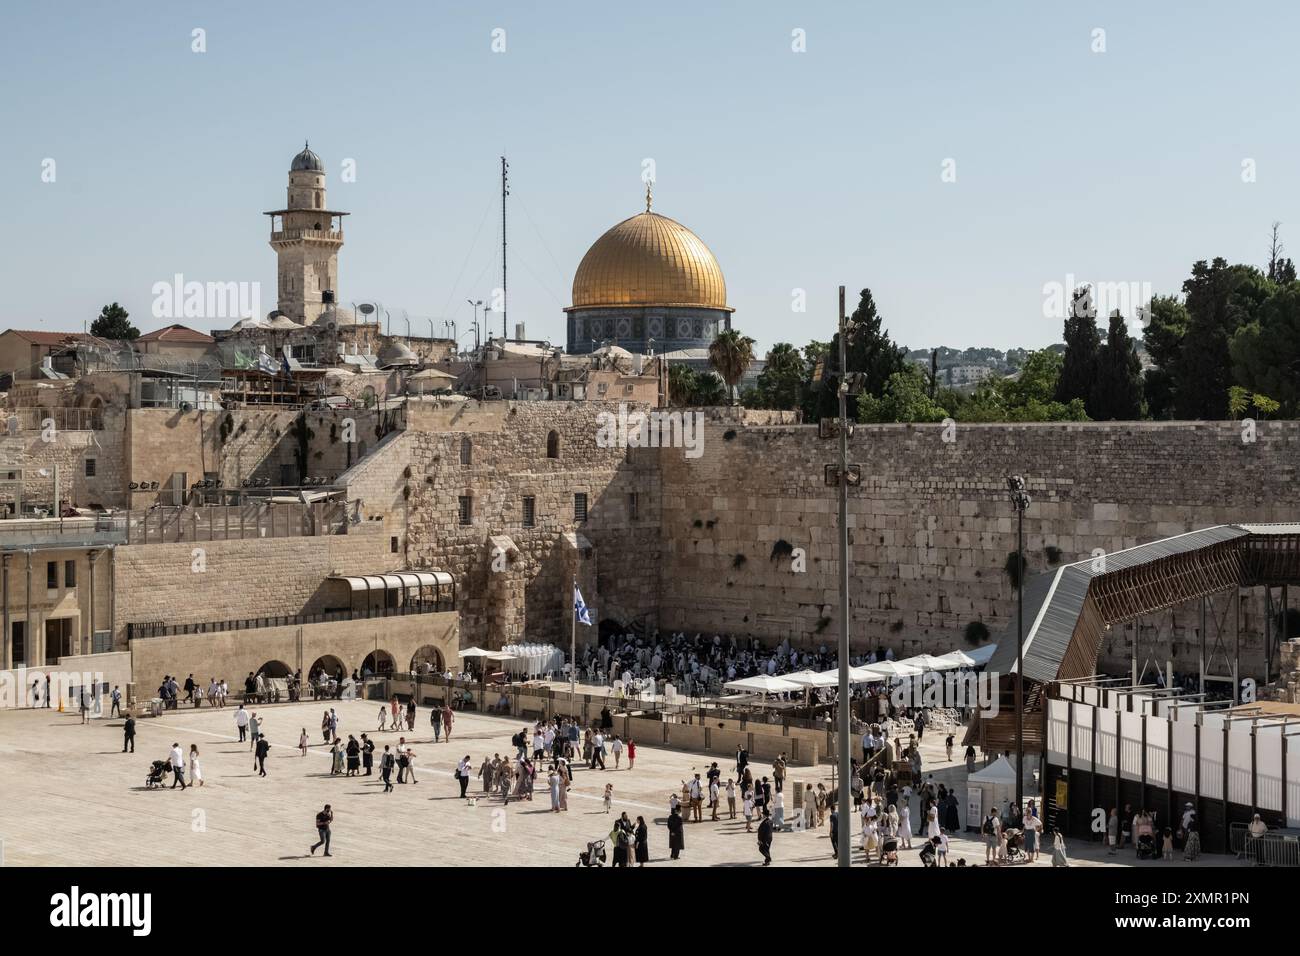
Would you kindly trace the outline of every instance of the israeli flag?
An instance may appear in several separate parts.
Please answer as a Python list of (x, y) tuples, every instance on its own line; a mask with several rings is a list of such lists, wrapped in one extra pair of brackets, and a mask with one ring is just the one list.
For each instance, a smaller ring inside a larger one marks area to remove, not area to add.
[(574, 589), (574, 609), (577, 621), (584, 625), (591, 626), (589, 610), (584, 601), (579, 589), (575, 582)]

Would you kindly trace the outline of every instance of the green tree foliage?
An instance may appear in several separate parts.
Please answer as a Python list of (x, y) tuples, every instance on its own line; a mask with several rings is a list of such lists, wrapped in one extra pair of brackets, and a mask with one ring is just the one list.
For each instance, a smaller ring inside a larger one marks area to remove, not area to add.
[(1194, 264), (1191, 277), (1184, 282), (1185, 305), (1189, 320), (1182, 346), (1172, 367), (1175, 413), (1182, 419), (1222, 419), (1228, 415), (1227, 400), (1232, 371), (1229, 343), (1238, 329), (1252, 321), (1275, 287), (1257, 268), (1243, 265), (1229, 266), (1223, 258), (1216, 258), (1208, 265), (1203, 259)]
[(1135, 343), (1129, 335), (1124, 318), (1116, 309), (1109, 318), (1107, 341), (1100, 349), (1097, 362), (1096, 377), (1087, 407), (1090, 418), (1100, 421), (1112, 420), (1127, 421), (1141, 419), (1143, 409), (1143, 384), (1140, 360)]
[[(856, 328), (847, 345), (847, 371), (865, 373), (862, 394), (883, 395), (890, 376), (905, 369), (907, 350), (895, 344), (883, 328), (883, 321), (878, 312), (870, 289), (862, 289), (860, 295), (860, 302), (852, 314)], [(817, 391), (814, 415), (805, 417), (810, 421), (838, 414), (837, 390), (841, 373), (838, 367), (839, 338), (838, 331), (829, 346), (821, 386)], [(857, 412), (854, 403), (849, 403), (849, 413), (852, 417)]]
[(719, 333), (709, 347), (709, 362), (725, 382), (728, 399), (754, 359), (753, 347), (755, 343), (754, 339), (740, 334), (738, 330), (728, 329)]
[(117, 303), (115, 302), (103, 307), (99, 316), (91, 323), (90, 333), (101, 338), (115, 340), (134, 340), (140, 335), (140, 331), (129, 322), (129, 313)]
[(956, 420), (966, 422), (1087, 421), (1088, 417), (1083, 400), (1078, 397), (1065, 404), (1055, 400), (1064, 359), (1060, 352), (1049, 348), (1027, 354), (1019, 376), (1014, 379), (1002, 379), (984, 383), (952, 414)]
[(903, 370), (891, 375), (881, 395), (863, 394), (858, 397), (858, 420), (865, 422), (938, 422), (948, 417), (948, 412), (930, 397), (927, 377), (920, 367), (909, 362)]
[(1100, 341), (1090, 289), (1082, 287), (1074, 292), (1070, 310), (1064, 324), (1065, 351), (1055, 397), (1058, 402), (1067, 403), (1075, 399), (1082, 399), (1086, 406), (1091, 400), (1093, 388), (1096, 380)]
[(1147, 309), (1148, 322), (1144, 329), (1144, 346), (1155, 367), (1148, 369), (1144, 378), (1144, 392), (1149, 416), (1155, 419), (1167, 419), (1173, 417), (1175, 408), (1175, 380), (1174, 371), (1190, 319), (1185, 306), (1175, 296), (1154, 296)]
[(757, 389), (745, 391), (747, 395), (752, 391), (754, 399), (762, 404), (753, 406), (773, 409), (792, 410), (800, 407), (806, 374), (805, 362), (799, 351), (790, 343), (777, 343), (767, 352), (764, 370), (757, 376)]
[[(1232, 336), (1229, 346), (1234, 376), (1243, 390), (1270, 397), (1277, 402), (1286, 417), (1300, 416), (1300, 283), (1291, 282), (1278, 290), (1260, 309), (1258, 317), (1240, 327)], [(1242, 412), (1229, 408), (1230, 413), (1238, 417)]]

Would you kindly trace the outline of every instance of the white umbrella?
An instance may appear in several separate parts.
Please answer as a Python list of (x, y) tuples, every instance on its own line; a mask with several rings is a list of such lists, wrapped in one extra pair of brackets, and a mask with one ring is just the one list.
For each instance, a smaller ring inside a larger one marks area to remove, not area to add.
[(838, 685), (838, 671), (834, 670), (823, 672), (816, 672), (806, 669), (801, 671), (780, 676), (785, 679), (802, 685), (806, 687), (828, 687)]
[(476, 647), (469, 647), (459, 651), (459, 655), (462, 659), (467, 658), (485, 658), (492, 657), (495, 653)]
[(964, 653), (977, 665), (987, 664), (993, 655), (997, 648), (998, 644), (986, 644)]
[(904, 665), (918, 667), (924, 672), (948, 670), (962, 666), (946, 659), (923, 653), (897, 663)]
[(878, 680), (916, 676), (923, 673), (923, 669), (904, 662), (888, 661), (884, 661), (850, 670), (851, 677), (857, 674), (870, 675), (859, 679), (861, 680)]
[(976, 661), (972, 658), (960, 650), (956, 650), (941, 656), (937, 659), (947, 663), (948, 668), (965, 667), (972, 667), (976, 665)]
[(802, 685), (784, 678), (765, 675), (759, 675), (725, 683), (723, 689), (765, 694), (770, 693), (795, 692), (803, 689)]

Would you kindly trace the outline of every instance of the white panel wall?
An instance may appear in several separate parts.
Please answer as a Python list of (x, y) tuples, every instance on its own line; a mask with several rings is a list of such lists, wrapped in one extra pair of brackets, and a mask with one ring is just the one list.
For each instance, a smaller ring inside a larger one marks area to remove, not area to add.
[(1252, 761), (1252, 741), (1249, 724), (1239, 721), (1232, 724), (1228, 735), (1229, 741), (1229, 802), (1248, 805), (1252, 803), (1251, 771)]
[(1120, 719), (1121, 749), (1121, 775), (1122, 779), (1141, 780), (1142, 736), (1143, 717), (1139, 714), (1121, 711), (1118, 715)]
[(1075, 703), (1074, 715), (1073, 766), (1079, 769), (1092, 771), (1092, 724), (1094, 708), (1088, 705)]
[(1256, 756), (1257, 804), (1260, 808), (1277, 811), (1282, 810), (1282, 795), (1281, 780), (1283, 739), (1280, 725), (1265, 725), (1256, 728)]
[(1175, 789), (1194, 794), (1196, 787), (1196, 743), (1197, 729), (1194, 724), (1184, 721), (1174, 722), (1173, 784)]
[(1116, 729), (1118, 714), (1110, 709), (1099, 708), (1096, 712), (1097, 724), (1097, 772), (1108, 775), (1114, 775), (1116, 764)]
[(1165, 718), (1154, 716), (1144, 717), (1147, 727), (1146, 778), (1151, 785), (1168, 786), (1168, 739), (1170, 722)]
[(1064, 700), (1048, 699), (1048, 737), (1047, 744), (1049, 760), (1055, 765), (1062, 766), (1067, 765), (1067, 748), (1069, 711), (1070, 703)]
[(1212, 799), (1222, 799), (1223, 792), (1223, 760), (1224, 736), (1221, 728), (1222, 720), (1219, 728), (1208, 728), (1204, 726), (1200, 727), (1201, 767), (1201, 796)]

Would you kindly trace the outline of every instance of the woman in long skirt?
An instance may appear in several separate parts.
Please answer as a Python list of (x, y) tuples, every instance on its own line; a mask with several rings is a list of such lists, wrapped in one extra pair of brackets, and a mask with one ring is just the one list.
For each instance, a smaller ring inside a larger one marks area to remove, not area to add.
[(342, 774), (344, 770), (344, 751), (340, 740), (336, 738), (333, 743), (332, 750), (332, 774)]
[(327, 709), (323, 714), (321, 727), (323, 742), (329, 744), (331, 739), (330, 728), (330, 714)]
[(192, 786), (197, 783), (200, 786), (204, 785), (199, 756), (199, 752), (197, 746), (192, 744), (190, 748), (189, 757), (190, 782)]
[(635, 831), (635, 861), (638, 866), (643, 866), (649, 860), (648, 851), (648, 828), (642, 816), (638, 816)]

